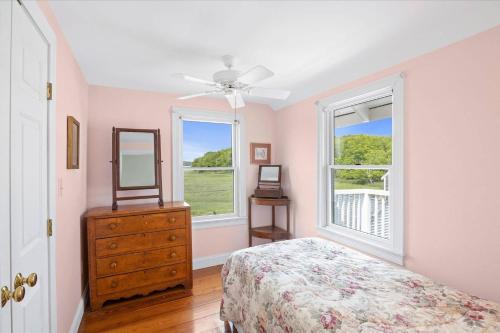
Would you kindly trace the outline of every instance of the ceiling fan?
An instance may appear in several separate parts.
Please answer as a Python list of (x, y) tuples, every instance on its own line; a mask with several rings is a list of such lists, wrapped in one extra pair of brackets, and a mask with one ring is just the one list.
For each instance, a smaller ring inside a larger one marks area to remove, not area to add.
[(234, 64), (234, 57), (230, 55), (224, 55), (222, 60), (227, 69), (221, 70), (213, 74), (213, 81), (193, 77), (182, 73), (174, 74), (174, 76), (188, 81), (203, 84), (209, 87), (206, 91), (177, 98), (183, 100), (204, 96), (215, 95), (224, 95), (233, 109), (244, 107), (245, 103), (241, 94), (258, 97), (274, 99), (286, 100), (290, 94), (290, 91), (276, 89), (257, 87), (254, 84), (274, 75), (272, 71), (261, 65), (256, 66), (245, 72), (232, 69)]

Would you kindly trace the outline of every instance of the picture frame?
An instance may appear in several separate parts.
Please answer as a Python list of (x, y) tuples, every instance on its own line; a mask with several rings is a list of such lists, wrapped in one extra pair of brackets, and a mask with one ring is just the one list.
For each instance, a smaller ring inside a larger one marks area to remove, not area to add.
[(67, 169), (79, 169), (79, 159), (80, 137), (80, 124), (73, 116), (68, 116), (67, 119)]
[(265, 164), (270, 164), (271, 162), (271, 144), (265, 143), (251, 143), (250, 150), (250, 154), (251, 164), (256, 164), (260, 165)]

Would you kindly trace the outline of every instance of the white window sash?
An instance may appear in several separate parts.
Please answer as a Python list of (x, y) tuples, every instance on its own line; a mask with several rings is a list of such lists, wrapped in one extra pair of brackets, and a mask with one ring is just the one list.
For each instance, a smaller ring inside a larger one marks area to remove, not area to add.
[(235, 170), (235, 167), (185, 167), (184, 165), (184, 169), (186, 170), (199, 171), (206, 171), (204, 170), (211, 171), (220, 171)]
[[(403, 168), (403, 101), (404, 86), (403, 76), (400, 74), (377, 81), (360, 88), (351, 90), (329, 97), (317, 102), (318, 126), (318, 203), (317, 229), (323, 236), (398, 264), (403, 264), (404, 258), (404, 207)], [(349, 106), (391, 95), (393, 96), (392, 133), (392, 165), (334, 165), (333, 149), (334, 123), (334, 111)], [(377, 169), (388, 170), (392, 176), (389, 183), (390, 203), (390, 221), (389, 240), (377, 236), (333, 224), (332, 218), (332, 170), (338, 169)]]

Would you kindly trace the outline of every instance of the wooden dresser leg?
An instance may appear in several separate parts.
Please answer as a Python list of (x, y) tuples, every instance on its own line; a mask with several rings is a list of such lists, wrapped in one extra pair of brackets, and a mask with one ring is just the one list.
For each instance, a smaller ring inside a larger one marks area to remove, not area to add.
[(103, 301), (96, 300), (92, 300), (90, 305), (91, 311), (95, 311), (100, 310), (103, 306)]

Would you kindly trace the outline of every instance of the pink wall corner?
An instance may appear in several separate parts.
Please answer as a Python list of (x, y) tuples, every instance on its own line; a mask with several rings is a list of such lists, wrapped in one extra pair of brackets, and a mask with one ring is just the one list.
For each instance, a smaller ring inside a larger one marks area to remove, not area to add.
[[(111, 155), (111, 131), (113, 126), (131, 128), (160, 129), (162, 142), (162, 157), (164, 161), (162, 173), (165, 199), (172, 200), (171, 141), (171, 106), (181, 106), (206, 110), (219, 110), (223, 112), (232, 112), (226, 101), (221, 99), (201, 98), (185, 101), (176, 100), (176, 96), (172, 94), (96, 86), (89, 86), (89, 140), (88, 157), (89, 161), (88, 184), (88, 207), (110, 206), (112, 192), (110, 159)], [(236, 226), (193, 230), (193, 259), (227, 253), (247, 246), (247, 225), (242, 225)], [(275, 114), (269, 107), (258, 104), (250, 104), (246, 107), (237, 111), (245, 116), (247, 137), (244, 144), (249, 146), (249, 142), (259, 142), (272, 143), (274, 152), (274, 124)], [(247, 194), (252, 193), (256, 185), (258, 166), (250, 165), (247, 169)], [(269, 221), (270, 218), (262, 208), (255, 211), (258, 220)]]
[(279, 111), (277, 115), (277, 159), (288, 169), (289, 191), (295, 203), (294, 213), (298, 236), (316, 235), (316, 134), (316, 114), (314, 101), (389, 75), (404, 71), (406, 75), (405, 84), (405, 235), (406, 267), (440, 282), (488, 299), (500, 301), (500, 222), (500, 207), (498, 198), (500, 161), (498, 146), (500, 139), (500, 61), (500, 25), (493, 29), (348, 84), (330, 90)]
[[(86, 283), (85, 263), (82, 259), (81, 218), (87, 206), (87, 143), (88, 103), (88, 86), (67, 42), (47, 1), (37, 1), (56, 36), (57, 41), (56, 64), (56, 83), (55, 87), (56, 107), (56, 147), (57, 203), (57, 214), (55, 222), (57, 234), (56, 253), (57, 305), (58, 331), (64, 333), (69, 331)], [(66, 122), (69, 115), (75, 117), (80, 123), (80, 168), (75, 170), (66, 169)]]

